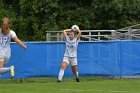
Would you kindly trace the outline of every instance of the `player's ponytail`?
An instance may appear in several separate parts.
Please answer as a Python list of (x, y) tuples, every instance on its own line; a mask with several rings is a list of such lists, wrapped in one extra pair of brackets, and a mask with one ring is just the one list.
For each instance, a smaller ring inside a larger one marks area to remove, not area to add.
[(4, 17), (1, 22), (2, 27), (7, 28), (5, 29), (10, 29), (10, 23), (11, 23), (9, 18), (5, 17)]

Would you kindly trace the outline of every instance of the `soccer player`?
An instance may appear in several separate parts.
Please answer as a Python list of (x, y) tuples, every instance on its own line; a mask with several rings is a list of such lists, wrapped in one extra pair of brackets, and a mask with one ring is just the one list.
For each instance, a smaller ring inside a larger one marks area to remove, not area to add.
[[(63, 34), (66, 46), (64, 55), (62, 65), (61, 63), (61, 68), (59, 72), (58, 79), (57, 83), (58, 82), (61, 82), (64, 74), (65, 69), (66, 69), (69, 64), (71, 65), (72, 71), (75, 76), (77, 82), (81, 82), (80, 81), (78, 77), (77, 64), (77, 51), (78, 41), (80, 40), (81, 32), (78, 26), (77, 25), (76, 31), (74, 27), (74, 30), (72, 25), (71, 29), (65, 29), (63, 32)], [(78, 34), (75, 38), (75, 32), (78, 32)], [(67, 33), (69, 34), (67, 37)]]
[(22, 47), (25, 49), (28, 48), (21, 42), (22, 41), (17, 38), (19, 37), (17, 37), (15, 32), (10, 29), (10, 19), (6, 17), (4, 17), (1, 21), (0, 37), (0, 74), (7, 73), (5, 72), (10, 72), (11, 76), (14, 76), (15, 72), (14, 74), (14, 66), (6, 67), (3, 66), (8, 62), (11, 55), (11, 51), (10, 46), (11, 39), (12, 39)]

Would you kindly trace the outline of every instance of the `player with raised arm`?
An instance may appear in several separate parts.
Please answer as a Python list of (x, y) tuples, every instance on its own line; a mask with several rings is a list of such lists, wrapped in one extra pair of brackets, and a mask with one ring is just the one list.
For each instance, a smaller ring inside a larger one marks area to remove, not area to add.
[(6, 17), (4, 17), (1, 21), (0, 37), (0, 74), (2, 74), (10, 71), (11, 76), (14, 76), (15, 75), (14, 70), (14, 66), (6, 67), (3, 66), (8, 62), (11, 55), (11, 50), (10, 45), (11, 39), (12, 39), (22, 47), (24, 48), (22, 49), (27, 49), (27, 47), (23, 44), (21, 40), (17, 39), (19, 38), (17, 37), (15, 32), (10, 29), (10, 19)]
[[(77, 82), (80, 82), (78, 75), (77, 66), (77, 51), (78, 41), (80, 40), (81, 32), (78, 26), (76, 25), (74, 25), (70, 28), (72, 29), (65, 29), (63, 32), (65, 42), (66, 46), (64, 55), (62, 65), (61, 63), (61, 68), (59, 72), (58, 78), (58, 82), (61, 82), (64, 74), (65, 69), (66, 69), (69, 64), (71, 65), (72, 71), (75, 76)], [(78, 34), (75, 38), (75, 32), (78, 32)], [(67, 37), (67, 33), (69, 34)]]

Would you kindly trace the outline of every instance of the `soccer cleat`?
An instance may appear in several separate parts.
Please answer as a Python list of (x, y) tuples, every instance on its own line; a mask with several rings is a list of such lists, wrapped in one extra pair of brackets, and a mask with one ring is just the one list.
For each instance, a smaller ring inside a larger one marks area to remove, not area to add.
[(58, 80), (56, 81), (59, 83), (62, 81)]
[(58, 80), (56, 81), (59, 83), (62, 81)]
[(15, 75), (14, 70), (14, 66), (11, 66), (10, 68), (10, 72), (11, 76), (14, 76)]
[(76, 82), (80, 82), (79, 78), (76, 78)]

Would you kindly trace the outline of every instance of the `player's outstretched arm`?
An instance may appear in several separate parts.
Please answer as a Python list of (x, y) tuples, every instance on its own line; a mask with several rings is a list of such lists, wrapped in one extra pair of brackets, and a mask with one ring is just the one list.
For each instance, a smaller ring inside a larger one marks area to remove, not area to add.
[(21, 40), (17, 39), (19, 38), (15, 36), (14, 38), (13, 36), (13, 40), (18, 44), (24, 49), (27, 49), (27, 46), (23, 44)]

